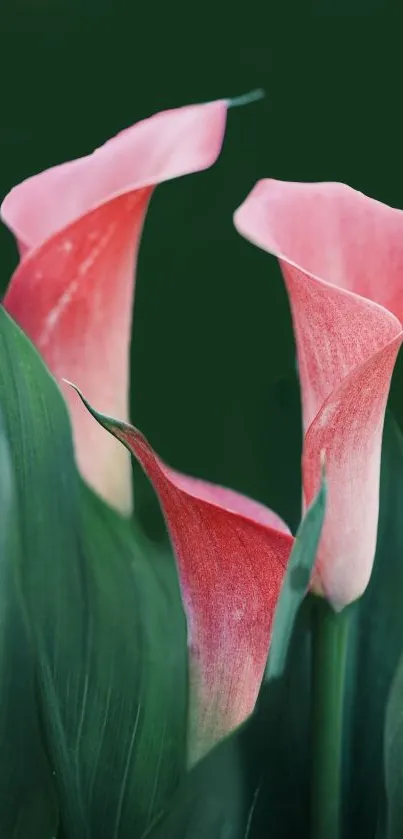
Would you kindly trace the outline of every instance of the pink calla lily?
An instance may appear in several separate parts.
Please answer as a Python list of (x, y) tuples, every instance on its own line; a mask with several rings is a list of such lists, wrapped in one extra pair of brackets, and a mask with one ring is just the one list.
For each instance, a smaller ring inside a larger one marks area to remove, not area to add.
[[(17, 239), (22, 260), (12, 279), (4, 301), (5, 307), (35, 344), (58, 381), (64, 378), (74, 381), (101, 411), (128, 420), (129, 359), (135, 264), (145, 215), (154, 187), (161, 182), (204, 169), (214, 163), (221, 149), (226, 120), (227, 102), (217, 101), (159, 113), (123, 131), (89, 156), (54, 167), (23, 182), (6, 197), (1, 208), (2, 217)], [(103, 433), (68, 388), (62, 385), (71, 413), (77, 459), (82, 474), (97, 492), (113, 505), (127, 513), (132, 508), (130, 456), (112, 437)]]
[(235, 214), (235, 224), (239, 232), (252, 242), (278, 258), (290, 300), (297, 347), (304, 423), (303, 468), (303, 498), (305, 506), (310, 503), (318, 488), (320, 477), (320, 454), (325, 451), (329, 492), (327, 513), (321, 539), (313, 583), (314, 588), (326, 595), (338, 610), (361, 595), (369, 581), (375, 553), (378, 520), (381, 447), (384, 417), (393, 368), (403, 337), (403, 212), (390, 208), (344, 185), (335, 183), (302, 184), (265, 180), (258, 183)]
[(267, 660), (272, 622), (287, 564), (294, 540), (286, 525), (277, 515), (262, 505), (233, 491), (177, 473), (159, 459), (141, 434), (131, 426), (112, 429), (130, 449), (142, 465), (158, 494), (177, 559), (188, 625), (191, 673), (190, 722), (190, 761), (198, 759), (225, 735), (243, 722), (253, 712)]
[[(2, 216), (17, 238), (22, 259), (5, 297), (5, 307), (33, 341), (63, 389), (70, 410), (78, 465), (85, 479), (106, 500), (125, 513), (131, 508), (130, 456), (126, 448), (97, 424), (64, 380), (73, 381), (93, 405), (104, 414), (128, 421), (129, 356), (135, 263), (145, 214), (154, 186), (162, 181), (212, 165), (219, 153), (225, 128), (226, 102), (217, 102), (159, 114), (125, 131), (86, 158), (58, 166), (24, 182), (3, 201)], [(293, 539), (283, 522), (266, 508), (229, 490), (178, 474), (160, 462), (140, 433), (123, 424), (121, 438), (140, 461), (158, 493), (176, 555), (189, 629), (191, 672), (191, 761), (196, 759), (252, 712), (265, 666), (273, 616)]]
[(267, 660), (272, 622), (287, 564), (294, 540), (288, 528), (276, 514), (262, 505), (231, 490), (180, 474), (166, 465), (155, 453), (143, 435), (134, 427), (101, 416), (102, 425), (113, 433), (137, 458), (154, 487), (162, 507), (177, 561), (188, 625), (188, 639), (190, 654), (190, 762), (197, 760), (217, 742), (246, 719), (254, 708)]

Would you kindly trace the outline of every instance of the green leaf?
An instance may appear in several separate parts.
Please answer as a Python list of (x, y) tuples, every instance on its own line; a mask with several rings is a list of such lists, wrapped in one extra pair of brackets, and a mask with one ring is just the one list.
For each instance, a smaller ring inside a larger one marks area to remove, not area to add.
[(0, 421), (0, 757), (0, 835), (12, 839), (51, 839), (57, 832), (58, 814), (50, 767), (46, 757), (41, 735), (32, 652), (29, 643), (16, 583), (15, 567), (21, 552), (18, 499), (16, 494), (12, 461), (3, 418), (3, 409), (7, 410), (9, 394), (2, 373), (8, 359), (0, 330), (0, 403), (2, 410)]
[(385, 833), (386, 839), (401, 839), (403, 832), (403, 702), (403, 654), (402, 654), (392, 686), (387, 707), (384, 748), (385, 752), (385, 776), (387, 795), (387, 828)]
[[(74, 462), (69, 420), (62, 396), (33, 347), (2, 309), (0, 313), (0, 391), (15, 473), (20, 545), (14, 564), (26, 616), (34, 662), (38, 701), (44, 740), (54, 776), (60, 807), (63, 839), (137, 839), (175, 790), (184, 767), (187, 706), (187, 668), (186, 627), (172, 555), (158, 553), (131, 524), (105, 505), (80, 481)], [(18, 839), (32, 839), (34, 832), (18, 833)], [(52, 839), (45, 830), (40, 839)]]
[(284, 671), (285, 662), (296, 617), (309, 586), (323, 524), (326, 506), (327, 488), (326, 480), (323, 476), (319, 492), (311, 506), (309, 507), (296, 535), (294, 544), (283, 583), (275, 615), (273, 635), (267, 665), (265, 678), (279, 678)]
[[(346, 678), (345, 727), (345, 818), (344, 835), (349, 839), (359, 836), (375, 836), (378, 825), (383, 819), (385, 807), (385, 776), (383, 764), (383, 745), (386, 705), (391, 685), (403, 648), (403, 437), (391, 414), (387, 411), (383, 439), (380, 499), (380, 514), (375, 562), (369, 586), (361, 599), (351, 606), (348, 666)], [(392, 795), (391, 761), (394, 750), (391, 740), (392, 717), (389, 709), (386, 754), (386, 771), (390, 809), (397, 806), (396, 795)]]
[[(88, 502), (84, 508), (87, 540), (85, 553), (89, 576), (89, 609), (93, 616), (88, 664), (89, 682), (105, 694), (96, 706), (89, 700), (81, 731), (81, 747), (88, 768), (82, 767), (82, 784), (85, 789), (97, 776), (97, 789), (87, 798), (85, 809), (91, 820), (91, 837), (115, 838), (140, 836), (175, 790), (186, 765), (187, 689), (187, 653), (186, 628), (172, 554), (151, 547), (142, 536), (87, 490)], [(113, 784), (114, 774), (119, 781)]]
[[(171, 808), (147, 836), (151, 839), (260, 839), (264, 836), (279, 839), (297, 836), (301, 839), (309, 836), (309, 792), (308, 781), (309, 759), (309, 646), (311, 601), (304, 598), (322, 527), (326, 500), (326, 486), (323, 480), (320, 491), (299, 529), (280, 597), (266, 675), (254, 713), (249, 720), (205, 757), (188, 775), (178, 792)], [(274, 649), (274, 665), (269, 664)]]

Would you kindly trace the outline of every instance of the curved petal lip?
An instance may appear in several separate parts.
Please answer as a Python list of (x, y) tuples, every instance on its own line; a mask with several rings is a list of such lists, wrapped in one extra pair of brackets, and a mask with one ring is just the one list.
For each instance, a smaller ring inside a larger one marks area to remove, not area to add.
[(188, 476), (169, 467), (159, 459), (159, 463), (166, 475), (176, 486), (184, 491), (189, 495), (204, 501), (211, 505), (272, 529), (291, 536), (291, 531), (284, 521), (274, 512), (263, 504), (226, 487)]
[[(123, 422), (118, 422), (111, 417), (102, 415), (102, 423), (106, 427), (110, 426), (115, 428), (115, 434), (127, 449), (132, 452), (132, 448), (126, 440), (128, 432), (132, 433), (138, 448), (137, 456), (140, 457), (140, 452), (144, 452), (147, 458), (151, 455), (157, 467), (172, 485), (190, 497), (200, 500), (209, 506), (234, 515), (240, 519), (276, 532), (290, 539), (290, 545), (294, 540), (292, 533), (284, 521), (275, 513), (264, 505), (234, 490), (200, 479), (186, 475), (170, 467), (157, 455), (141, 432)], [(93, 416), (99, 420), (101, 416), (92, 408), (79, 388), (71, 382), (64, 381), (73, 388)], [(121, 436), (116, 433), (119, 428)]]
[[(10, 191), (0, 207), (0, 216), (17, 238), (23, 259), (27, 249), (36, 247), (80, 217), (122, 195), (194, 172), (209, 168), (216, 160), (220, 152), (224, 136), (228, 104), (225, 99), (209, 103), (187, 106), (158, 113), (124, 130), (87, 156), (58, 165), (27, 179)], [(42, 219), (37, 204), (42, 203)]]
[[(276, 200), (276, 192), (282, 191), (286, 188), (304, 190), (316, 187), (336, 190), (340, 194), (352, 194), (357, 199), (369, 202), (372, 206), (385, 209), (385, 205), (375, 199), (371, 198), (347, 185), (336, 182), (305, 183), (301, 182), (288, 182), (267, 178), (258, 181), (241, 205), (236, 210), (233, 215), (233, 220), (235, 228), (243, 237), (256, 246), (271, 254), (280, 261), (307, 275), (322, 285), (337, 288), (338, 292), (354, 298), (365, 297), (368, 304), (378, 310), (385, 312), (401, 326), (401, 322), (391, 310), (367, 296), (338, 285), (319, 273), (313, 271), (301, 261), (293, 259), (285, 249), (281, 247), (266, 222), (262, 210), (263, 204), (267, 204), (265, 193), (269, 186), (273, 193), (273, 204)], [(396, 208), (386, 207), (390, 212), (401, 221), (403, 238), (403, 211)]]

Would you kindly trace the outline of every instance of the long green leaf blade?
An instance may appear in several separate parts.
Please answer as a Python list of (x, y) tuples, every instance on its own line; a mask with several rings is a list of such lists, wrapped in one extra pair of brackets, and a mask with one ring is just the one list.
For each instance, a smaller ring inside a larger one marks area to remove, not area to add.
[[(137, 839), (167, 802), (184, 770), (187, 711), (187, 670), (186, 627), (172, 555), (155, 551), (132, 526), (93, 495), (81, 482), (75, 468), (69, 420), (62, 396), (33, 347), (2, 309), (0, 313), (0, 373), (2, 400), (16, 478), (20, 546), (15, 563), (18, 582), (29, 629), (41, 724), (60, 805), (63, 839)], [(18, 835), (18, 839), (32, 839), (33, 834)], [(45, 833), (37, 839), (52, 839)]]

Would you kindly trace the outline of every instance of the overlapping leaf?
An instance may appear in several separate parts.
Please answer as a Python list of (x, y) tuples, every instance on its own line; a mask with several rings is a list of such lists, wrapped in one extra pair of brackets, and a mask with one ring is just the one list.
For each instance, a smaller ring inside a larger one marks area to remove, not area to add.
[(387, 699), (403, 646), (403, 531), (402, 527), (403, 447), (401, 434), (391, 414), (387, 411), (383, 438), (380, 517), (375, 563), (370, 583), (364, 595), (350, 607), (344, 703), (344, 760), (341, 769), (343, 776), (343, 837), (354, 839), (358, 835), (374, 837), (378, 828), (382, 830), (385, 802), (385, 779), (383, 755), (383, 740)]
[[(350, 638), (349, 706), (350, 712), (346, 720), (347, 775), (346, 780), (346, 836), (352, 839), (359, 833), (364, 836), (374, 836), (377, 828), (381, 835), (393, 839), (402, 835), (403, 734), (401, 726), (403, 701), (402, 666), (403, 641), (403, 441), (401, 433), (391, 414), (387, 413), (383, 438), (380, 519), (376, 557), (371, 581), (363, 597), (354, 607)], [(386, 806), (388, 811), (388, 832), (384, 834)]]
[[(35, 675), (37, 706), (33, 693), (26, 693), (23, 706), (2, 697), (1, 715), (3, 728), (27, 726), (33, 740), (40, 724), (59, 802), (63, 839), (134, 839), (142, 834), (176, 786), (184, 766), (187, 698), (186, 631), (175, 573), (170, 556), (155, 555), (140, 534), (83, 486), (75, 469), (67, 410), (57, 387), (33, 347), (2, 309), (0, 313), (0, 397), (16, 480), (16, 531), (20, 539), (17, 552), (6, 556), (8, 579), (17, 579), (29, 633), (31, 672), (22, 661), (20, 671), (28, 682)], [(46, 772), (42, 773), (35, 757), (33, 767), (26, 760), (24, 782), (32, 783), (38, 809), (47, 814), (40, 801), (49, 800), (48, 811), (52, 811)], [(2, 636), (6, 672), (13, 673), (10, 659), (13, 639), (21, 630), (20, 613)], [(40, 834), (27, 819), (15, 839), (50, 839), (49, 814)], [(0, 814), (6, 810), (8, 787), (0, 786)]]
[(0, 430), (0, 701), (0, 835), (13, 839), (43, 839), (56, 833), (58, 817), (50, 769), (41, 740), (40, 723), (37, 711), (35, 681), (32, 657), (17, 591), (13, 565), (20, 551), (13, 469), (3, 421), (1, 415)]

